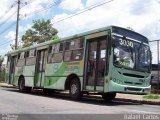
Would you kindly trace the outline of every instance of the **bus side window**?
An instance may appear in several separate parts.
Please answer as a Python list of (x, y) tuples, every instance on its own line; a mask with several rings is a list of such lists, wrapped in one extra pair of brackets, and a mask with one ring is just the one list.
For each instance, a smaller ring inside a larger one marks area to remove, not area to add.
[(63, 58), (63, 43), (59, 43), (55, 44), (49, 47), (48, 52), (49, 53), (48, 56), (48, 63), (61, 62)]
[(71, 52), (73, 51), (65, 51), (64, 60), (65, 61), (70, 61), (71, 59)]
[(29, 52), (28, 50), (25, 54), (25, 57), (28, 58), (29, 56)]
[(84, 39), (82, 38), (78, 38), (75, 40), (73, 40), (69, 42), (66, 42), (65, 46), (64, 61), (77, 61), (82, 59), (83, 57), (83, 49)]
[(47, 59), (48, 63), (52, 63), (52, 46), (49, 46), (48, 51), (48, 58)]
[(18, 58), (17, 62), (16, 66), (17, 64), (17, 67), (21, 67), (21, 66), (25, 65), (25, 52), (22, 52), (18, 54)]
[(35, 65), (36, 63), (36, 50), (34, 49), (32, 50), (30, 50), (26, 52), (26, 64), (27, 66), (31, 65)]
[[(71, 44), (71, 40), (70, 42), (66, 42), (65, 45), (64, 59), (64, 61), (70, 61), (71, 60), (71, 56), (72, 52), (70, 49)], [(73, 43), (72, 42), (72, 44), (73, 44)]]

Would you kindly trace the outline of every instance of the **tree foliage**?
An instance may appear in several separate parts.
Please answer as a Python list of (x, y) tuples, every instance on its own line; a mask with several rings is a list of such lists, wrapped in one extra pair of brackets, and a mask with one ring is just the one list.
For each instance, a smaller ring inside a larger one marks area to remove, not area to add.
[(23, 47), (26, 47), (31, 45), (40, 43), (50, 40), (54, 39), (58, 37), (57, 34), (58, 33), (57, 29), (53, 28), (53, 26), (50, 20), (46, 20), (42, 19), (43, 20), (37, 19), (39, 20), (34, 20), (33, 23), (34, 23), (32, 27), (30, 28), (32, 29), (28, 29), (22, 37), (23, 45)]
[(0, 55), (0, 66), (1, 66), (4, 60), (4, 57)]
[(5, 67), (3, 67), (2, 62), (3, 64), (4, 58), (4, 57), (0, 55), (0, 82), (5, 81)]
[(2, 66), (3, 60), (4, 62), (4, 57), (0, 55), (0, 71), (1, 73)]

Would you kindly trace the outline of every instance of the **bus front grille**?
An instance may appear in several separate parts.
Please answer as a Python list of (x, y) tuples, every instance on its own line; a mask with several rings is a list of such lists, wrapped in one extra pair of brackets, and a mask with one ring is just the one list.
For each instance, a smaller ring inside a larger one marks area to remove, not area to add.
[(141, 91), (143, 89), (141, 88), (135, 88), (131, 87), (127, 87), (126, 86), (125, 91), (129, 90), (127, 91)]
[(136, 85), (134, 86), (139, 85), (143, 85), (143, 83), (139, 82), (134, 82), (124, 81), (125, 84), (130, 85)]
[(145, 78), (146, 77), (142, 75), (138, 75), (127, 73), (123, 73), (123, 75), (131, 77), (141, 78)]

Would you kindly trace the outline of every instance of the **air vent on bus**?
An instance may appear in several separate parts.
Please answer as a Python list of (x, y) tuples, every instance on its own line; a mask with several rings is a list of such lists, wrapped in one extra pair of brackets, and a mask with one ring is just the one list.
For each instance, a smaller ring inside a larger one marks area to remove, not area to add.
[(132, 82), (124, 81), (125, 84), (132, 85), (142, 85), (144, 83), (136, 82)]
[(133, 82), (124, 81), (125, 84), (133, 84)]
[(123, 73), (123, 75), (131, 77), (142, 78), (144, 78), (146, 76), (132, 74), (128, 73)]
[(136, 85), (142, 85), (144, 83), (133, 83)]

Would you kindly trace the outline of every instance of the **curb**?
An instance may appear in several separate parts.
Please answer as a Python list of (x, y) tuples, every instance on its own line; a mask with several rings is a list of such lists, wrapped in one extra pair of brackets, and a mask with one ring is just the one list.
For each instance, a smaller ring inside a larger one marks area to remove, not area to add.
[(9, 88), (16, 88), (16, 86), (10, 85), (1, 85), (0, 83), (0, 87)]
[(160, 101), (153, 101), (141, 100), (137, 100), (129, 99), (119, 98), (115, 98), (115, 100), (125, 102), (129, 102), (142, 104), (155, 105), (160, 105)]

